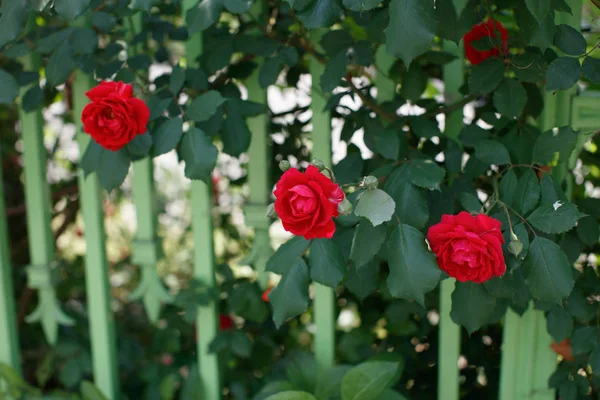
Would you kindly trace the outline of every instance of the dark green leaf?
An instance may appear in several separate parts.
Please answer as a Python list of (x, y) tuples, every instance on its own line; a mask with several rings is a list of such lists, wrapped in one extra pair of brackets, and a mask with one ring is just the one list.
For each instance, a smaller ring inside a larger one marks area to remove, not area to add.
[(552, 9), (552, 5), (551, 1), (545, 0), (525, 0), (526, 5), (530, 12), (536, 19), (540, 24), (546, 18)]
[(210, 138), (200, 129), (194, 127), (189, 129), (183, 137), (181, 148), (181, 154), (185, 164), (185, 168), (184, 172), (186, 177), (193, 180), (201, 180), (208, 183), (210, 179), (211, 173), (216, 164), (218, 155), (218, 150), (213, 144)]
[(272, 395), (264, 400), (318, 400), (311, 394), (306, 392), (296, 391), (286, 391)]
[(600, 348), (597, 348), (591, 353), (589, 361), (589, 365), (592, 369), (592, 372), (594, 376), (599, 376), (600, 374)]
[(497, 165), (510, 164), (510, 156), (505, 146), (501, 143), (497, 141), (493, 140), (483, 140), (475, 143), (475, 156), (481, 161), (486, 164), (491, 165)]
[(345, 7), (353, 11), (361, 12), (362, 11), (367, 11), (372, 9), (378, 6), (383, 0), (342, 0)]
[(129, 170), (130, 160), (125, 149), (114, 151), (103, 149), (101, 153), (100, 160), (96, 173), (97, 173), (100, 184), (105, 190), (109, 192), (121, 185), (127, 176)]
[(504, 65), (503, 61), (497, 58), (490, 58), (477, 65), (473, 66), (472, 71), (468, 79), (469, 91), (472, 94), (486, 94), (491, 92), (496, 89), (503, 79), (504, 77)]
[(28, 9), (28, 3), (25, 1), (3, 1), (0, 5), (0, 48), (6, 44), (17, 38), (23, 28)]
[(600, 234), (598, 222), (596, 218), (589, 216), (581, 218), (578, 222), (577, 227), (577, 234), (579, 238), (584, 244), (588, 246), (592, 246), (598, 243)]
[(235, 14), (239, 14), (247, 12), (249, 10), (252, 3), (252, 0), (224, 0), (224, 5), (226, 9), (230, 12)]
[(183, 132), (183, 121), (179, 118), (172, 118), (163, 123), (152, 133), (153, 139), (153, 143), (152, 156), (155, 157), (166, 153), (174, 149), (181, 139)]
[(150, 11), (153, 5), (155, 5), (158, 0), (131, 0), (129, 7), (133, 9), (137, 9), (146, 11)]
[(526, 270), (526, 278), (528, 286), (532, 296), (537, 299), (551, 303), (560, 304), (565, 297), (569, 296), (573, 288), (574, 282), (572, 268), (567, 259), (565, 254), (558, 245), (547, 239), (537, 236), (531, 243), (529, 249), (528, 254), (524, 261), (523, 266)]
[(147, 101), (147, 105), (150, 111), (150, 121), (154, 120), (161, 116), (174, 99), (170, 98), (161, 98), (155, 95)]
[(560, 306), (556, 306), (548, 313), (546, 322), (548, 331), (556, 342), (561, 342), (561, 341), (570, 337), (574, 326), (573, 319), (569, 313), (565, 309)]
[(13, 76), (4, 70), (0, 68), (0, 104), (12, 104), (19, 94), (19, 86), (17, 82)]
[[(428, 50), (435, 36), (437, 22), (435, 17), (435, 13), (433, 1), (427, 0), (392, 0), (390, 4), (389, 13), (390, 17), (389, 24), (385, 30), (386, 40), (386, 49), (388, 53), (403, 60), (408, 69), (414, 59)], [(410, 38), (410, 40), (402, 40), (399, 38)]]
[(374, 136), (374, 150), (383, 156), (387, 159), (393, 160), (397, 160), (400, 153), (401, 141), (397, 131), (393, 129), (385, 129), (381, 130), (378, 130)]
[(310, 276), (312, 280), (335, 289), (339, 283), (343, 280), (346, 273), (346, 265), (344, 259), (340, 250), (334, 241), (330, 239), (314, 239), (312, 242), (309, 255), (309, 262)]
[(527, 93), (523, 86), (519, 82), (514, 79), (505, 79), (494, 93), (493, 101), (494, 105), (499, 112), (506, 117), (511, 118), (519, 117), (523, 111), (527, 102)]
[(549, 65), (546, 76), (546, 91), (564, 90), (568, 89), (577, 83), (581, 74), (581, 67), (578, 59), (567, 57), (560, 57), (556, 59)]
[(558, 395), (561, 400), (577, 400), (578, 392), (578, 387), (575, 381), (568, 380), (562, 383), (561, 383), (558, 389)]
[(465, 327), (470, 335), (489, 322), (496, 306), (496, 300), (486, 289), (483, 285), (472, 282), (456, 282), (455, 288), (452, 294), (452, 306), (450, 316), (454, 322)]
[(580, 56), (586, 52), (586, 41), (582, 34), (570, 25), (561, 24), (556, 26), (556, 32), (554, 38), (554, 44), (567, 55), (576, 56)]
[(402, 84), (400, 90), (400, 94), (406, 99), (415, 102), (419, 99), (427, 87), (429, 77), (418, 63), (412, 63), (409, 69), (404, 69), (402, 76)]
[(435, 161), (422, 159), (412, 160), (408, 165), (407, 170), (407, 175), (410, 182), (415, 185), (424, 188), (434, 189), (439, 188), (440, 183), (442, 182), (445, 176), (445, 170), (436, 164)]
[(239, 113), (231, 110), (228, 115), (223, 124), (221, 132), (221, 139), (223, 143), (223, 152), (234, 157), (238, 157), (249, 148), (251, 137), (251, 133), (248, 128), (245, 121)]
[(252, 352), (252, 342), (246, 333), (241, 331), (236, 331), (232, 333), (231, 342), (231, 348), (233, 353), (242, 358), (249, 358)]
[(387, 193), (380, 189), (370, 190), (364, 192), (360, 197), (354, 212), (356, 216), (367, 218), (375, 227), (390, 220), (394, 214), (395, 206), (395, 202)]
[(300, 236), (295, 236), (280, 246), (267, 262), (265, 270), (279, 274), (283, 274), (295, 263), (297, 259), (301, 257), (312, 241), (307, 240)]
[(270, 57), (272, 58), (267, 58), (261, 66), (259, 74), (259, 82), (261, 87), (266, 88), (269, 86), (274, 84), (283, 68), (283, 65), (278, 58), (274, 57)]
[(434, 289), (438, 284), (441, 274), (434, 255), (429, 251), (425, 242), (425, 238), (421, 232), (409, 225), (401, 224), (394, 229), (387, 241), (387, 250), (390, 272), (387, 282), (388, 288), (393, 297), (416, 301), (424, 306), (424, 297), (426, 293)]
[(65, 42), (59, 46), (49, 59), (45, 71), (49, 83), (54, 86), (64, 83), (71, 74), (72, 70), (77, 66), (72, 56), (72, 50), (69, 42)]
[(550, 12), (543, 20), (541, 23), (536, 20), (526, 7), (515, 7), (515, 13), (516, 19), (524, 37), (526, 43), (533, 46), (538, 47), (543, 51), (552, 45), (555, 32), (554, 16), (554, 12)]
[(102, 154), (104, 150), (96, 141), (91, 140), (87, 146), (81, 160), (80, 165), (84, 173), (84, 177), (86, 177), (97, 170), (100, 166)]
[(100, 11), (101, 12), (94, 12), (92, 15), (92, 25), (102, 32), (108, 33), (116, 25), (117, 21), (116, 17), (108, 13)]
[(223, 0), (202, 0), (197, 7), (188, 10), (185, 18), (189, 35), (191, 36), (198, 32), (205, 30), (216, 22), (217, 22), (223, 7)]
[(357, 268), (366, 264), (374, 258), (378, 253), (386, 238), (386, 229), (385, 225), (381, 225), (375, 228), (367, 219), (361, 219), (361, 221), (354, 232), (351, 249), (350, 258), (356, 266), (358, 271), (362, 271), (362, 268)]
[(315, 394), (318, 399), (328, 399), (332, 397), (339, 397), (341, 384), (344, 376), (352, 367), (340, 365), (342, 366), (336, 366), (325, 371), (318, 376)]
[(462, 207), (467, 211), (478, 213), (481, 212), (482, 208), (481, 202), (479, 201), (478, 197), (470, 193), (464, 192), (460, 194), (459, 201)]
[(130, 154), (135, 157), (145, 157), (149, 152), (153, 144), (152, 135), (148, 133), (145, 133), (140, 135), (136, 135), (132, 141), (127, 144), (127, 149)]
[(586, 214), (580, 213), (575, 204), (558, 201), (552, 204), (545, 204), (534, 210), (532, 214), (528, 217), (528, 221), (536, 228), (545, 233), (553, 234), (554, 233), (562, 233), (572, 229), (576, 225), (578, 220)]
[[(25, 112), (30, 112), (41, 106), (44, 100), (44, 91), (36, 83), (25, 93), (22, 99), (22, 107)], [(0, 86), (2, 86), (2, 79), (0, 76)], [(0, 98), (3, 93), (0, 87)], [(0, 103), (2, 103), (1, 97), (0, 99)]]
[(386, 191), (392, 196), (396, 204), (396, 214), (402, 222), (420, 229), (424, 228), (429, 218), (429, 212), (428, 205), (422, 190), (411, 184), (407, 176), (407, 166), (405, 165), (394, 170), (386, 182), (385, 187)]
[(535, 208), (540, 198), (540, 185), (536, 174), (532, 169), (528, 169), (519, 180), (518, 184), (514, 193), (514, 208), (523, 215), (528, 213)]
[[(512, 169), (511, 169), (503, 176), (500, 182), (500, 199), (506, 204), (511, 207), (513, 207), (515, 203), (515, 193), (517, 188), (518, 182), (516, 175)], [(538, 189), (538, 199), (539, 197), (539, 187)]]
[(429, 139), (433, 137), (440, 137), (441, 133), (438, 124), (436, 120), (432, 120), (421, 117), (416, 117), (411, 120), (411, 127), (413, 132), (419, 137)]
[(377, 289), (379, 285), (380, 263), (376, 258), (367, 264), (360, 268), (353, 264), (349, 268), (344, 284), (350, 291), (362, 301), (363, 300)]
[(342, 400), (367, 400), (378, 399), (383, 391), (393, 385), (398, 378), (396, 372), (400, 366), (398, 362), (384, 361), (368, 361), (354, 367), (346, 373), (342, 381), (341, 390)]
[(273, 289), (269, 295), (269, 300), (273, 307), (273, 319), (278, 329), (287, 320), (300, 314), (307, 309), (309, 302), (308, 292), (309, 278), (309, 271), (307, 266), (303, 259), (297, 258), (296, 260), (283, 275), (277, 286)]
[(94, 53), (98, 46), (98, 37), (96, 33), (93, 29), (86, 27), (77, 27), (75, 31), (71, 37), (71, 43), (74, 54), (80, 54), (85, 55)]
[(171, 91), (175, 96), (179, 93), (185, 81), (185, 70), (179, 66), (175, 66), (172, 71), (169, 86)]
[(557, 161), (564, 162), (568, 160), (576, 144), (578, 133), (574, 131), (571, 127), (566, 126), (559, 128), (556, 132), (553, 130), (546, 131), (541, 134), (536, 141), (533, 150), (532, 160), (543, 164), (547, 164), (557, 162)]
[(285, 47), (279, 51), (277, 55), (277, 56), (281, 63), (282, 63), (289, 66), (294, 66), (298, 63), (299, 59), (299, 55), (297, 50), (293, 47)]
[(594, 58), (589, 56), (584, 59), (582, 66), (582, 71), (585, 77), (591, 81), (595, 83), (600, 83), (600, 59)]
[(541, 204), (546, 205), (553, 204), (557, 201), (568, 202), (566, 195), (558, 185), (549, 173), (543, 173), (540, 183), (541, 200)]
[(211, 90), (194, 99), (188, 107), (185, 115), (192, 120), (199, 122), (208, 120), (215, 114), (218, 108), (227, 101), (218, 91)]
[(597, 348), (600, 341), (598, 334), (599, 332), (597, 327), (593, 326), (583, 326), (585, 327), (580, 327), (574, 330), (571, 340), (573, 355), (578, 355), (588, 353), (592, 351)]
[(301, 13), (297, 14), (299, 19), (307, 29), (311, 29), (330, 26), (337, 20), (338, 20), (343, 10), (340, 3), (340, 0), (312, 0), (309, 6), (304, 9)]
[(80, 15), (86, 10), (90, 3), (90, 0), (54, 0), (54, 8), (57, 13), (63, 17), (70, 20), (74, 19)]
[(324, 92), (330, 92), (338, 86), (341, 79), (345, 76), (346, 72), (346, 68), (348, 63), (348, 58), (345, 50), (342, 50), (330, 60), (327, 64), (323, 73), (320, 78), (320, 83), (321, 87)]

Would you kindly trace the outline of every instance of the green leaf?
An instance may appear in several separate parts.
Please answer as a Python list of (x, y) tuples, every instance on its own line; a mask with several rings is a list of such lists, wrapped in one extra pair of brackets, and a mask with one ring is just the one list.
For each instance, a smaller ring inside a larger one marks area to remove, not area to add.
[(540, 24), (546, 18), (552, 9), (552, 5), (551, 1), (545, 0), (525, 0), (526, 5), (530, 12), (536, 19)]
[(423, 187), (421, 188), (438, 189), (445, 176), (445, 170), (439, 166), (432, 160), (419, 159), (415, 159), (408, 164), (407, 171), (407, 175), (410, 182), (416, 186)]
[(226, 9), (230, 12), (235, 14), (239, 14), (247, 12), (249, 10), (252, 3), (252, 0), (224, 0), (224, 5)]
[(319, 374), (315, 390), (315, 394), (318, 399), (329, 399), (333, 397), (339, 397), (341, 389), (340, 389), (343, 378), (347, 372), (352, 368), (348, 366), (336, 366)]
[(174, 99), (170, 98), (161, 98), (155, 95), (148, 100), (147, 105), (150, 111), (150, 121), (154, 120), (161, 116)]
[(380, 264), (379, 260), (374, 259), (360, 269), (354, 264), (350, 265), (346, 278), (344, 283), (348, 290), (356, 296), (362, 301), (369, 295), (377, 290), (379, 286)]
[(86, 27), (77, 27), (71, 37), (71, 43), (73, 51), (76, 54), (86, 55), (94, 53), (98, 46), (98, 36), (94, 30), (90, 28)]
[(28, 3), (25, 1), (4, 1), (0, 3), (0, 49), (6, 44), (17, 38), (23, 28), (28, 9)]
[[(515, 203), (515, 196), (518, 183), (518, 180), (515, 173), (513, 169), (511, 169), (503, 176), (500, 182), (500, 198), (503, 202), (511, 207), (513, 207)], [(538, 199), (539, 197), (539, 187), (538, 189)]]
[(88, 381), (82, 381), (80, 387), (80, 391), (82, 396), (82, 400), (108, 400), (108, 398), (104, 396), (100, 390), (92, 383)]
[(462, 207), (467, 211), (478, 213), (482, 211), (482, 206), (477, 196), (471, 193), (464, 192), (460, 194), (459, 201)]
[(515, 14), (517, 22), (521, 30), (526, 43), (532, 46), (539, 47), (543, 52), (552, 45), (555, 32), (554, 16), (554, 12), (550, 12), (541, 22), (541, 23), (537, 21), (527, 8), (523, 7), (515, 7)]
[(274, 254), (268, 259), (265, 270), (279, 274), (284, 274), (289, 268), (289, 267), (295, 263), (297, 259), (301, 257), (312, 241), (307, 240), (300, 236), (295, 236), (280, 246)]
[(584, 326), (578, 328), (574, 330), (571, 340), (573, 355), (578, 355), (588, 353), (592, 351), (597, 348), (600, 341), (598, 334), (598, 328), (595, 326)]
[(568, 89), (575, 85), (579, 79), (581, 74), (581, 67), (578, 59), (567, 57), (560, 57), (556, 59), (549, 65), (546, 76), (546, 91), (564, 90)]
[(293, 47), (285, 47), (279, 51), (277, 56), (281, 63), (285, 64), (289, 66), (294, 66), (298, 63), (299, 59), (299, 55), (297, 50)]
[(321, 87), (324, 92), (330, 92), (334, 90), (339, 84), (341, 79), (345, 76), (346, 72), (346, 68), (348, 63), (348, 58), (345, 50), (343, 50), (335, 55), (327, 64), (323, 73), (320, 78), (320, 83)]
[[(44, 100), (44, 91), (35, 83), (24, 95), (22, 99), (22, 107), (25, 112), (30, 112), (36, 109), (41, 106)], [(3, 94), (1, 87), (0, 90), (0, 103), (3, 103), (1, 98)], [(2, 79), (0, 76), (0, 86), (2, 86)]]
[(45, 72), (49, 83), (54, 86), (64, 83), (71, 74), (71, 73), (77, 66), (72, 56), (72, 50), (69, 42), (63, 42), (51, 56), (48, 61)]
[(418, 63), (412, 63), (409, 69), (404, 69), (402, 76), (402, 84), (400, 90), (400, 95), (406, 99), (415, 102), (419, 99), (427, 87), (429, 77)]
[(413, 132), (419, 137), (429, 139), (433, 137), (439, 137), (442, 135), (438, 125), (437, 120), (431, 120), (426, 118), (420, 117), (412, 118), (410, 123)]
[(113, 15), (106, 12), (99, 11), (92, 14), (92, 25), (100, 31), (106, 33), (110, 32), (117, 22), (117, 18)]
[(521, 83), (514, 79), (505, 79), (494, 93), (493, 101), (494, 105), (498, 111), (500, 113), (506, 117), (511, 118), (519, 117), (525, 108), (527, 101), (527, 93)]
[(145, 157), (149, 152), (151, 148), (153, 143), (152, 139), (152, 135), (148, 134), (149, 133), (145, 133), (140, 135), (136, 135), (132, 141), (127, 144), (127, 149), (130, 154), (135, 157)]
[(155, 5), (158, 0), (131, 0), (131, 2), (129, 5), (130, 8), (139, 10), (150, 11), (153, 5)]
[(526, 214), (535, 208), (540, 198), (540, 185), (536, 174), (532, 169), (528, 169), (519, 180), (514, 195), (514, 206), (516, 210), (522, 214)]
[(497, 141), (493, 140), (483, 140), (475, 143), (475, 156), (481, 161), (486, 164), (491, 165), (499, 165), (510, 164), (510, 156), (505, 146), (501, 143)]
[(594, 58), (589, 56), (584, 59), (582, 66), (582, 71), (585, 77), (591, 81), (595, 83), (600, 83), (600, 59)]
[(364, 192), (360, 197), (354, 212), (357, 216), (366, 218), (371, 222), (374, 227), (390, 220), (394, 214), (395, 206), (395, 202), (387, 193), (380, 189), (370, 190)]
[[(386, 37), (386, 49), (388, 53), (403, 60), (406, 67), (409, 68), (414, 59), (428, 50), (435, 36), (437, 22), (436, 19), (433, 1), (427, 0), (392, 0), (390, 4), (389, 13), (390, 18), (389, 23), (384, 32)], [(410, 40), (403, 40), (400, 38), (410, 38)]]
[(278, 329), (287, 320), (301, 314), (307, 309), (309, 302), (308, 292), (309, 278), (309, 271), (307, 266), (303, 259), (297, 258), (293, 265), (284, 273), (277, 286), (273, 289), (269, 295), (269, 299), (273, 309), (273, 319)]
[(559, 128), (556, 132), (553, 130), (549, 130), (542, 133), (537, 139), (534, 146), (533, 151), (532, 161), (544, 164), (548, 164), (552, 162), (564, 162), (568, 160), (576, 144), (578, 133), (574, 131), (571, 127), (566, 126)]
[(211, 172), (215, 168), (218, 155), (218, 151), (208, 136), (200, 129), (194, 127), (189, 129), (183, 137), (181, 148), (181, 152), (182, 158), (185, 163), (185, 168), (184, 173), (187, 178), (194, 180), (201, 180), (207, 183), (210, 181)]
[(582, 34), (570, 25), (561, 24), (556, 26), (556, 32), (554, 38), (554, 44), (567, 55), (576, 56), (580, 56), (586, 52), (586, 41)]
[(307, 7), (301, 12), (297, 14), (298, 18), (306, 28), (313, 29), (323, 27), (328, 27), (338, 20), (343, 11), (339, 0), (312, 0), (309, 6)]
[(377, 7), (383, 0), (343, 0), (343, 5), (350, 10), (359, 12), (363, 11), (367, 11)]
[(171, 91), (175, 96), (179, 93), (185, 81), (185, 70), (178, 65), (173, 68), (170, 79), (169, 86)]
[(424, 307), (424, 297), (426, 293), (434, 289), (438, 284), (441, 274), (434, 255), (428, 250), (423, 234), (411, 225), (401, 224), (394, 229), (387, 241), (387, 253), (390, 272), (387, 281), (388, 289), (393, 297), (416, 301)]
[(592, 373), (596, 377), (600, 375), (600, 348), (597, 348), (590, 354), (589, 365), (592, 369)]
[(12, 104), (19, 94), (19, 86), (17, 82), (13, 76), (4, 70), (0, 68), (0, 104)]
[(574, 324), (573, 319), (569, 313), (561, 306), (555, 306), (547, 315), (546, 323), (547, 325), (547, 329), (550, 334), (556, 342), (559, 342), (570, 337), (573, 330)]
[(422, 190), (411, 184), (407, 176), (407, 166), (403, 165), (392, 172), (385, 184), (385, 189), (392, 197), (396, 205), (395, 213), (403, 223), (406, 223), (419, 229), (423, 229), (429, 218), (429, 211), (427, 201)]
[(181, 118), (172, 118), (163, 123), (152, 133), (153, 139), (153, 143), (152, 156), (155, 157), (166, 153), (174, 149), (179, 142), (183, 134), (183, 122)]
[(374, 136), (374, 150), (381, 155), (387, 159), (393, 160), (397, 160), (400, 152), (401, 142), (400, 138), (397, 131), (393, 129), (383, 129), (377, 131)]
[(379, 251), (385, 240), (386, 236), (386, 229), (385, 225), (381, 225), (375, 228), (367, 219), (362, 219), (354, 232), (350, 254), (350, 258), (354, 263), (358, 269), (372, 260)]
[(528, 221), (536, 228), (545, 233), (553, 234), (566, 232), (574, 227), (577, 223), (577, 221), (585, 215), (580, 212), (574, 204), (557, 201), (552, 204), (545, 204), (534, 210), (532, 214), (528, 217)]
[(88, 8), (90, 4), (90, 0), (54, 0), (54, 8), (57, 13), (64, 18), (72, 20), (80, 15)]
[(565, 254), (557, 244), (545, 238), (538, 236), (531, 242), (529, 249), (528, 254), (524, 261), (523, 266), (526, 271), (526, 281), (532, 296), (539, 300), (551, 303), (560, 304), (565, 297), (569, 296), (574, 286), (574, 282), (571, 265), (569, 263)]
[(264, 400), (318, 400), (311, 394), (306, 392), (296, 391), (286, 391), (272, 395)]
[(452, 0), (452, 4), (453, 4), (456, 11), (457, 16), (460, 16), (467, 5), (469, 1), (470, 0)]
[(234, 354), (242, 358), (250, 358), (252, 351), (252, 342), (246, 333), (241, 331), (236, 331), (232, 333), (231, 342), (231, 349)]
[(550, 174), (544, 173), (540, 182), (541, 204), (553, 204), (557, 201), (568, 202), (566, 195), (563, 191), (558, 185), (554, 179)]
[(581, 218), (578, 222), (577, 227), (577, 234), (580, 240), (586, 245), (591, 247), (598, 243), (600, 233), (599, 226), (598, 222), (596, 218), (591, 216)]
[(568, 380), (562, 383), (561, 383), (558, 389), (558, 395), (561, 400), (577, 400), (578, 394), (578, 387), (575, 381)]
[(100, 184), (105, 190), (109, 192), (121, 185), (125, 179), (128, 173), (130, 164), (130, 160), (124, 147), (123, 149), (116, 151), (112, 151), (105, 149), (102, 150), (98, 167), (96, 171)]
[(96, 141), (91, 140), (88, 144), (82, 157), (80, 164), (80, 166), (84, 173), (84, 177), (86, 177), (90, 174), (94, 172), (99, 168), (101, 160), (102, 153), (104, 150)]
[(249, 148), (251, 137), (251, 133), (248, 128), (244, 119), (239, 112), (233, 110), (231, 106), (227, 117), (224, 122), (221, 132), (221, 139), (223, 143), (223, 152), (234, 157), (238, 157)]
[(486, 94), (491, 92), (496, 89), (503, 79), (504, 77), (504, 64), (502, 60), (492, 57), (479, 64), (472, 67), (472, 71), (468, 79), (469, 93), (474, 94)]
[(198, 122), (205, 121), (211, 118), (216, 112), (219, 107), (227, 101), (218, 91), (211, 90), (194, 99), (188, 107), (186, 111), (186, 116), (192, 120)]
[(314, 239), (312, 242), (309, 255), (309, 262), (310, 276), (312, 280), (335, 289), (339, 283), (343, 280), (346, 273), (346, 264), (343, 256), (340, 250), (334, 241), (330, 239)]
[(401, 364), (389, 361), (368, 361), (354, 367), (346, 373), (342, 381), (341, 392), (342, 400), (369, 400), (378, 399), (382, 392), (393, 385), (398, 378), (396, 373)]
[(274, 57), (266, 58), (259, 71), (259, 83), (262, 88), (266, 88), (269, 86), (274, 84), (283, 68), (283, 65), (278, 58)]
[(450, 316), (454, 322), (465, 327), (470, 335), (478, 330), (484, 325), (490, 322), (490, 319), (496, 306), (496, 298), (491, 295), (482, 284), (471, 282), (456, 282), (455, 288), (452, 294), (452, 306)]
[(188, 34), (191, 36), (198, 32), (205, 30), (216, 22), (219, 18), (223, 5), (223, 0), (202, 0), (197, 7), (192, 8), (188, 10), (185, 17), (188, 31)]

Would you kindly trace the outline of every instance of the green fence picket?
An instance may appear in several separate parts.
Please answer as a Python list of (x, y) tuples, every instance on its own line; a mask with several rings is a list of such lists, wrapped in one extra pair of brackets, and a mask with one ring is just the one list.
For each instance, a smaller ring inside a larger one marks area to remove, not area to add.
[[(269, 139), (269, 130), (270, 120), (268, 112), (247, 119), (247, 123), (252, 135), (249, 151), (248, 180), (250, 188), (249, 201), (245, 204), (244, 209), (248, 225), (254, 227), (255, 235), (251, 253), (247, 261), (253, 264), (258, 276), (259, 285), (265, 290), (269, 280), (269, 274), (265, 269), (266, 263), (272, 253), (269, 234), (270, 220), (265, 215), (270, 199), (271, 192), (270, 177), (270, 168), (272, 154)], [(267, 105), (267, 91), (259, 85), (259, 75), (260, 67), (263, 61), (257, 61), (257, 66), (253, 73), (245, 82), (248, 93), (248, 100)], [(259, 0), (253, 6), (251, 12), (258, 21), (262, 16), (263, 2)]]
[[(55, 258), (55, 245), (50, 223), (51, 219), (51, 204), (46, 173), (47, 152), (44, 146), (43, 139), (44, 120), (40, 110), (27, 113), (20, 107), (19, 110), (24, 150), (23, 156), (24, 160), (25, 191), (26, 213), (30, 259), (30, 264), (27, 268), (28, 280), (28, 286), (38, 291), (38, 304), (36, 308), (26, 319), (27, 323), (41, 322), (45, 336), (49, 343), (54, 345), (57, 341), (59, 325), (72, 325), (74, 321), (62, 311), (56, 296), (54, 285), (56, 280), (55, 276), (57, 264)], [(39, 65), (37, 55), (26, 56), (22, 61), (26, 70), (37, 71)]]
[[(212, 212), (211, 185), (200, 181), (192, 181), (191, 185), (192, 219), (192, 224), (194, 243), (194, 277), (210, 287), (216, 287), (213, 241)], [(217, 354), (210, 352), (209, 346), (218, 333), (217, 315), (218, 303), (214, 301), (207, 305), (199, 306), (196, 320), (197, 334), (197, 359), (202, 393), (198, 393), (198, 399), (213, 399), (217, 400), (221, 398), (221, 377)], [(203, 46), (202, 33), (196, 33), (186, 42), (186, 59), (188, 68), (193, 65), (202, 52)], [(183, 0), (183, 6), (184, 12), (196, 6), (197, 0)]]
[(21, 369), (19, 348), (19, 343), (16, 324), (16, 311), (14, 301), (13, 279), (10, 259), (9, 240), (6, 223), (7, 219), (5, 209), (1, 148), (0, 149), (0, 363), (4, 363), (9, 365), (20, 374)]
[[(84, 172), (80, 168), (79, 179), (80, 199), (86, 245), (85, 259), (86, 294), (89, 317), (89, 329), (91, 340), (91, 349), (94, 379), (95, 384), (110, 400), (117, 400), (120, 396), (118, 372), (118, 362), (116, 354), (115, 325), (113, 314), (111, 310), (111, 297), (106, 250), (103, 210), (103, 193), (98, 180), (98, 175), (94, 173), (84, 178)], [(77, 128), (77, 140), (79, 145), (81, 158), (90, 141), (90, 137), (83, 133), (80, 117), (84, 107), (89, 101), (84, 94), (93, 86), (89, 76), (77, 70), (73, 86), (73, 113)]]
[[(315, 288), (313, 304), (313, 313), (316, 330), (314, 341), (314, 349), (317, 362), (321, 368), (329, 368), (335, 364), (335, 329), (337, 318), (335, 307), (335, 290), (315, 282)], [(327, 100), (319, 85), (320, 78), (324, 71), (324, 65), (320, 63), (313, 57), (310, 61), (310, 72), (312, 81), (311, 96), (312, 124), (312, 157), (324, 162), (325, 166), (332, 167), (331, 117), (330, 113), (324, 110)], [(320, 48), (318, 44), (323, 34), (323, 30), (313, 30), (311, 34), (311, 42)]]

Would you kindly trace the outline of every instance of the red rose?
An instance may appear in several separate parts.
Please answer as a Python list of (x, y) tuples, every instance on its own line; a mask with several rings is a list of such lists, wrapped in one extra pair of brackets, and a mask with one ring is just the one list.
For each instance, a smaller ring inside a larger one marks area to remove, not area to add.
[[(487, 22), (475, 25), (469, 32), (464, 35), (464, 43), (465, 55), (472, 65), (478, 64), (489, 58), (489, 57), (503, 55), (508, 53), (508, 33), (501, 23), (497, 21), (488, 20)], [(472, 46), (471, 42), (479, 40), (486, 37), (499, 39), (503, 45), (501, 49), (497, 46), (489, 50), (478, 50)]]
[(563, 357), (566, 361), (571, 361), (575, 360), (572, 353), (572, 346), (570, 342), (570, 339), (565, 339), (558, 343), (554, 341), (551, 345), (552, 350)]
[(344, 199), (344, 195), (340, 187), (324, 175), (314, 165), (309, 165), (304, 174), (294, 168), (287, 169), (277, 184), (274, 193), (276, 198), (275, 205), (275, 210), (282, 221), (285, 230), (299, 236), (303, 236), (307, 239), (318, 238), (332, 238), (336, 228), (332, 218), (338, 216), (337, 205)]
[(269, 302), (269, 297), (268, 297), (272, 290), (272, 288), (269, 288), (265, 290), (262, 295), (262, 300), (265, 302)]
[(92, 102), (85, 107), (81, 117), (84, 129), (98, 144), (107, 149), (115, 151), (120, 149), (132, 140), (135, 136), (146, 132), (150, 114), (149, 109), (143, 101), (133, 97), (133, 86), (120, 82), (103, 82), (85, 94)]
[(440, 223), (432, 226), (428, 231), (427, 238), (433, 251), (436, 255), (439, 267), (449, 275), (462, 282), (469, 281), (481, 283), (494, 277), (503, 275), (506, 270), (502, 249), (504, 241), (501, 231), (501, 222), (484, 214), (474, 216), (467, 212), (462, 212), (457, 215), (443, 215)]
[(233, 326), (233, 321), (231, 317), (230, 316), (221, 314), (219, 317), (219, 329), (222, 331), (228, 330), (232, 328)]

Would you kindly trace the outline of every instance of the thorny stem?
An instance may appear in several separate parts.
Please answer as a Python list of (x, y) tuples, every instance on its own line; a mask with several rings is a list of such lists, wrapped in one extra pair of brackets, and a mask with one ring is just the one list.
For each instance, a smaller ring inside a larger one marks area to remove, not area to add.
[(509, 210), (522, 220), (522, 221), (531, 231), (534, 235), (535, 236), (537, 236), (536, 232), (526, 219), (520, 214), (518, 213), (513, 209), (505, 203), (499, 200), (498, 203), (499, 203), (501, 207), (503, 207), (508, 219), (509, 223), (509, 227), (511, 227), (511, 231), (512, 231), (512, 227), (510, 217), (508, 211)]

